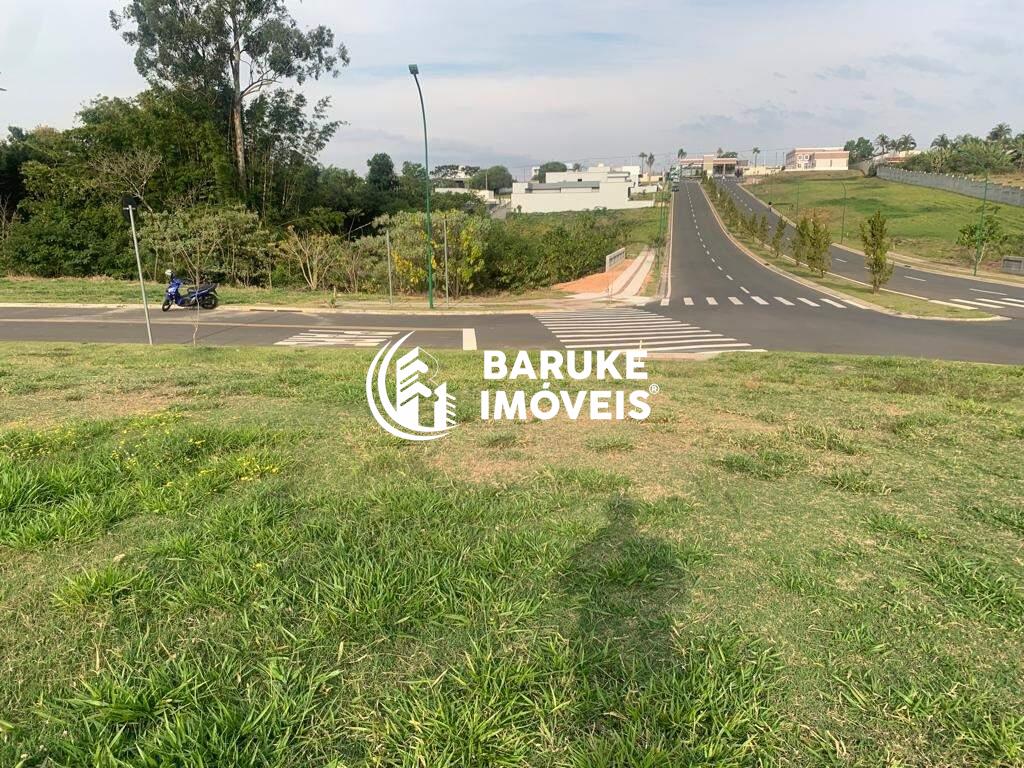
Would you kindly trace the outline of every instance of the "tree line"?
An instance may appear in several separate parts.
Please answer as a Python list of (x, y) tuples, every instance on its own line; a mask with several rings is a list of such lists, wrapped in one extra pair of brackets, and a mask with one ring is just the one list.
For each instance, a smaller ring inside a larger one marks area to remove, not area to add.
[[(902, 163), (903, 168), (938, 173), (950, 173), (974, 175), (1007, 173), (1015, 170), (1024, 171), (1024, 132), (1014, 134), (1009, 124), (1002, 122), (994, 126), (984, 137), (965, 133), (951, 138), (944, 133), (938, 135), (927, 150), (907, 157)], [(911, 134), (905, 134), (893, 139), (883, 132), (872, 141), (864, 137), (849, 140), (844, 147), (850, 154), (850, 163), (861, 162), (889, 152), (906, 152), (917, 148), (917, 142)]]

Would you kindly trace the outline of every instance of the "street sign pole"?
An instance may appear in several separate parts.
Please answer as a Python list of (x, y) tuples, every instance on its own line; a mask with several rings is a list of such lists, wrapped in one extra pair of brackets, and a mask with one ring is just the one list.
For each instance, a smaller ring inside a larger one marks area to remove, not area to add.
[(128, 214), (129, 222), (131, 226), (134, 249), (136, 259), (144, 310), (148, 341), (149, 345), (153, 345), (150, 318), (142, 268), (136, 229), (133, 203), (124, 207)]

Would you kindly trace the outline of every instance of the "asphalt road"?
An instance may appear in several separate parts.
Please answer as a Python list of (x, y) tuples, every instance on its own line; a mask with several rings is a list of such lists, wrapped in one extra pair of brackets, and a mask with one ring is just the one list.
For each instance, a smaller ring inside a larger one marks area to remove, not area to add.
[[(904, 293), (1009, 317), (1024, 318), (1024, 286), (1011, 286), (1003, 283), (939, 273), (898, 263), (886, 288)], [(866, 283), (870, 281), (862, 255), (834, 244), (831, 249), (832, 265), (831, 272)], [(716, 179), (718, 183), (727, 189), (743, 212), (767, 216), (773, 229), (778, 217), (768, 206), (739, 184), (736, 179)], [(847, 232), (847, 241), (853, 245), (860, 241), (857, 232)], [(793, 232), (789, 226), (788, 235)]]
[[(526, 314), (429, 315), (233, 310), (228, 307), (201, 313), (196, 327), (192, 310), (153, 313), (153, 332), (156, 343), (188, 344), (195, 338), (204, 345), (358, 348), (371, 348), (411, 331), (411, 342), (434, 348), (625, 348), (641, 346), (655, 352), (714, 352), (772, 350), (892, 355), (1024, 364), (1024, 319), (987, 322), (961, 322), (905, 319), (882, 314), (804, 286), (770, 270), (738, 249), (719, 227), (697, 182), (685, 182), (674, 199), (670, 297), (641, 306)], [(0, 340), (145, 343), (145, 331), (141, 308), (97, 309), (71, 307), (0, 307)]]

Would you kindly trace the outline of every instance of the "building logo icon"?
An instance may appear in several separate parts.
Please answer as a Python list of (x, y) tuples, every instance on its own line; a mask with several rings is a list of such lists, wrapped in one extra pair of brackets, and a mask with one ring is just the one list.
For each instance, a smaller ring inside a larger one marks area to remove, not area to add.
[(432, 368), (423, 359), (433, 359), (418, 346), (395, 358), (404, 342), (411, 336), (411, 332), (396, 341), (384, 345), (377, 353), (370, 365), (366, 379), (367, 400), (373, 417), (382, 428), (394, 436), (411, 441), (431, 441), (447, 435), (456, 425), (454, 420), (455, 398), (448, 393), (446, 382), (432, 387), (431, 370), (437, 368), (436, 359)]

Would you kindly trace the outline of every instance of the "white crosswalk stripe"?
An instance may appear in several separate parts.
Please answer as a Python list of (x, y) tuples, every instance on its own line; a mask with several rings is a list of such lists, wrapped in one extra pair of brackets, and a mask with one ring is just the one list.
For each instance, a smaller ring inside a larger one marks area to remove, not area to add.
[[(779, 304), (790, 307), (796, 306), (795, 301), (810, 307), (827, 309), (832, 308), (845, 309), (852, 307), (863, 310), (863, 306), (852, 301), (846, 300), (842, 302), (828, 298), (820, 297), (818, 301), (823, 302), (826, 306), (805, 298), (797, 298), (792, 301), (783, 297), (771, 297)], [(720, 301), (718, 297), (711, 296), (703, 297), (688, 297), (683, 297), (683, 305), (689, 307), (705, 304), (712, 307), (718, 307), (725, 301), (734, 306), (750, 306), (742, 297), (734, 296), (727, 296)], [(747, 297), (757, 306), (769, 306), (772, 302), (759, 296), (751, 295), (747, 292)]]
[(955, 305), (968, 309), (974, 308), (997, 309), (1009, 308), (1018, 309), (1024, 309), (1024, 299), (1006, 296), (1005, 297), (973, 296), (970, 298), (954, 298), (942, 303)]
[(378, 331), (358, 330), (322, 331), (311, 329), (274, 343), (279, 346), (314, 347), (340, 347), (369, 348), (376, 347), (385, 342), (395, 335), (398, 331)]
[(534, 316), (568, 349), (620, 349), (641, 348), (656, 352), (708, 352), (750, 349), (751, 344), (700, 327), (643, 310), (622, 308), (611, 310), (587, 310), (565, 313), (557, 312), (539, 313)]

